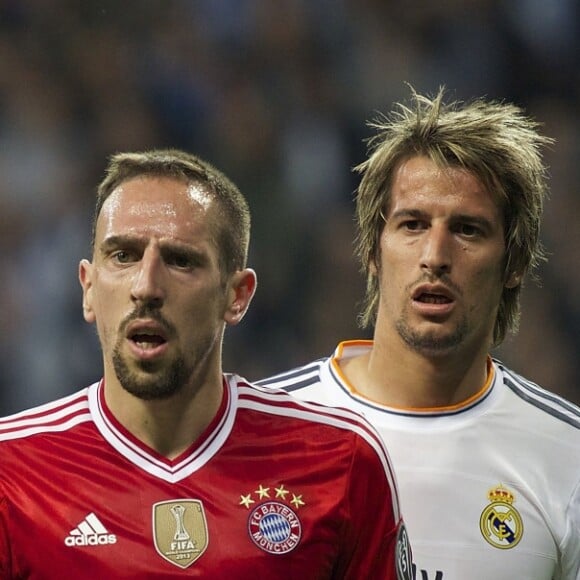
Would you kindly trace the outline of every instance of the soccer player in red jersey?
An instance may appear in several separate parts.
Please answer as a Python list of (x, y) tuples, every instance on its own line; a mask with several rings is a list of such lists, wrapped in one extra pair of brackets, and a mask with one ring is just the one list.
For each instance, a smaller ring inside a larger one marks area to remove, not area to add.
[(174, 149), (114, 155), (98, 190), (94, 224), (92, 261), (82, 260), (79, 270), (85, 320), (96, 325), (103, 352), (104, 379), (73, 395), (0, 420), (0, 578), (94, 579), (202, 577), (216, 579), (276, 578), (410, 579), (410, 555), (389, 457), (375, 429), (353, 412), (294, 400), (284, 392), (254, 387), (239, 376), (222, 373), (221, 347), (225, 326), (240, 323), (256, 289), (256, 274), (246, 266), (250, 221), (248, 206), (236, 187), (216, 169), (198, 158)]

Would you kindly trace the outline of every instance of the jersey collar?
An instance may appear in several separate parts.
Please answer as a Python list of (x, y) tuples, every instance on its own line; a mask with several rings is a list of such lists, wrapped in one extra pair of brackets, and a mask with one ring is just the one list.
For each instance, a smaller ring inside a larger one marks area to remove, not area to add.
[(183, 453), (173, 460), (168, 459), (141, 442), (119, 423), (107, 406), (104, 395), (104, 380), (91, 386), (88, 393), (90, 410), (94, 423), (105, 440), (122, 456), (136, 466), (157, 478), (173, 483), (180, 481), (199, 469), (209, 461), (224, 444), (232, 429), (237, 407), (237, 391), (234, 377), (224, 376), (223, 398), (217, 414), (201, 436)]

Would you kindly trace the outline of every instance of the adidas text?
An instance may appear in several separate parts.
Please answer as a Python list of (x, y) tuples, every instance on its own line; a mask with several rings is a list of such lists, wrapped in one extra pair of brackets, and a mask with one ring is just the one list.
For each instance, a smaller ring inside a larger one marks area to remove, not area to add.
[(66, 537), (65, 542), (66, 546), (91, 546), (111, 544), (115, 544), (117, 541), (116, 535), (112, 534), (104, 534), (100, 535), (80, 536), (70, 536)]

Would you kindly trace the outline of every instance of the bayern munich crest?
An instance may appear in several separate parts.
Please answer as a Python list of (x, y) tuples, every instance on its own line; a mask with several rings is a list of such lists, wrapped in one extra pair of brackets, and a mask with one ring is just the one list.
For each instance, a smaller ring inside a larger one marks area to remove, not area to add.
[(483, 536), (488, 543), (497, 548), (504, 550), (514, 548), (520, 541), (523, 535), (523, 522), (520, 514), (513, 504), (515, 500), (515, 494), (501, 485), (488, 491), (488, 498), (491, 502), (483, 511), (480, 517), (480, 529)]
[(412, 567), (412, 556), (411, 549), (405, 525), (401, 523), (397, 536), (396, 544), (395, 557), (397, 580), (412, 580), (413, 576)]
[(253, 494), (241, 495), (240, 504), (251, 510), (248, 519), (248, 534), (256, 546), (267, 553), (278, 555), (285, 554), (295, 549), (298, 545), (302, 536), (302, 525), (297, 513), (298, 509), (305, 504), (301, 495), (297, 495), (285, 489), (284, 485), (272, 488), (261, 485)]

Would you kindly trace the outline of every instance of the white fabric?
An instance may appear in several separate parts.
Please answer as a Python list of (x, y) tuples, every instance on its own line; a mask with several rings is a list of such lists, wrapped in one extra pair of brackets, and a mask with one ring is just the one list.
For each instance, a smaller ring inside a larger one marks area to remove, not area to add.
[(422, 411), (391, 408), (374, 403), (357, 394), (340, 373), (336, 358), (357, 356), (372, 347), (368, 341), (353, 341), (339, 345), (333, 356), (257, 383), (265, 386), (283, 388), (299, 398), (357, 410), (373, 423), (383, 437), (393, 462), (400, 492), (402, 513), (408, 529), (416, 567), (415, 580), (580, 580), (580, 409), (517, 375), (493, 360), (490, 385), (473, 400), (451, 409)]

